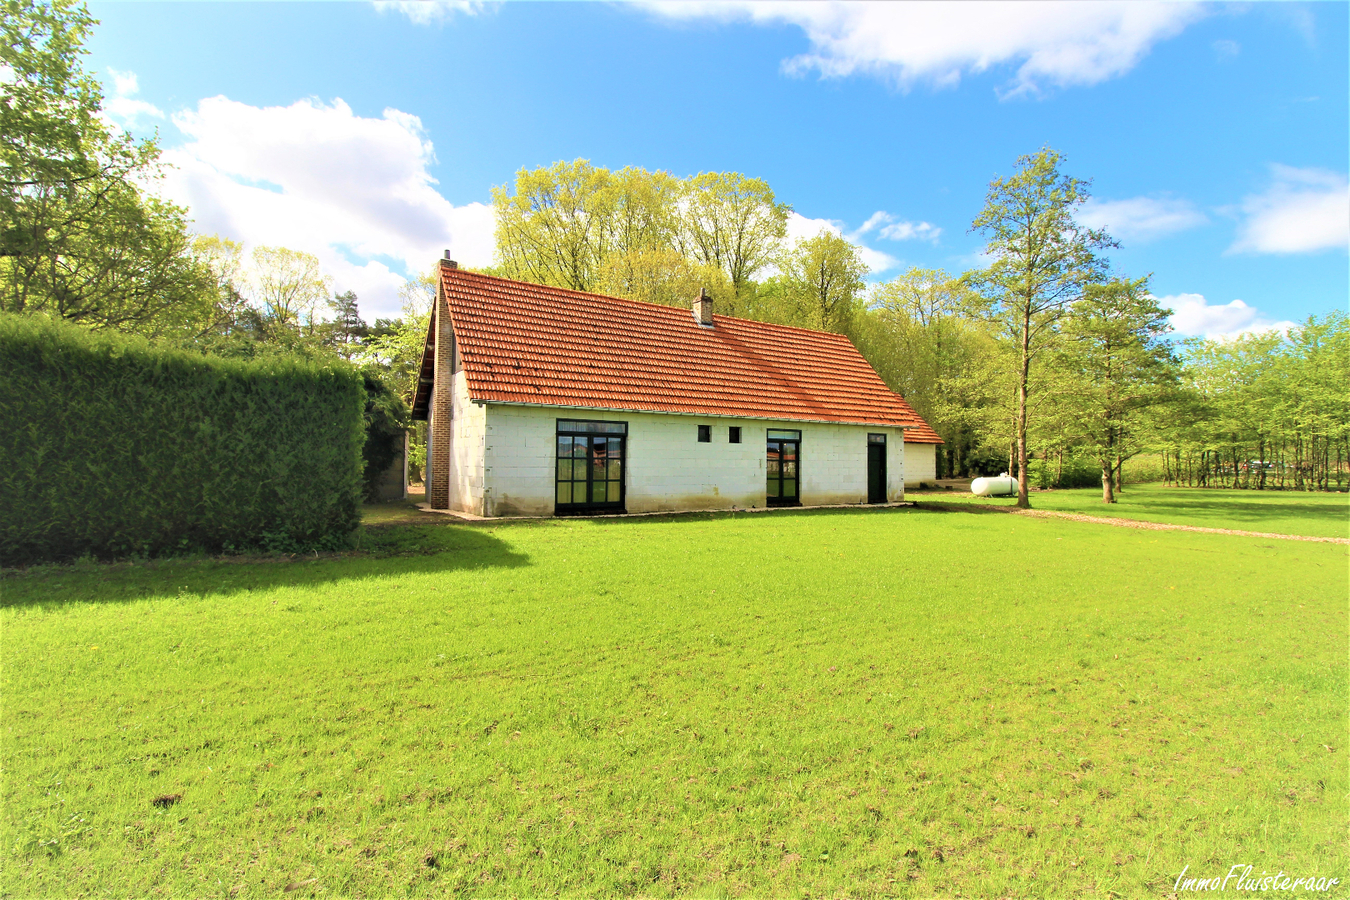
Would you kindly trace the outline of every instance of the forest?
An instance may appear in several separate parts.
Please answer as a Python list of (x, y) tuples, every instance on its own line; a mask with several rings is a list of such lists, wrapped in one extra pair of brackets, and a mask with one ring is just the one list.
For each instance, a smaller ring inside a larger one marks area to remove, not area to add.
[[(707, 288), (718, 313), (846, 334), (875, 368), (942, 436), (939, 477), (1010, 472), (1018, 477), (1020, 505), (1034, 488), (1101, 486), (1107, 503), (1131, 481), (1153, 480), (1198, 487), (1345, 491), (1350, 483), (1350, 324), (1343, 309), (1312, 317), (1294, 328), (1218, 340), (1176, 339), (1145, 274), (1116, 272), (1111, 263), (1112, 236), (1077, 221), (1091, 183), (1069, 174), (1062, 154), (1043, 147), (1013, 162), (1011, 175), (993, 180), (969, 227), (984, 238), (985, 267), (959, 272), (912, 268), (887, 281), (872, 280), (856, 246), (830, 229), (793, 242), (786, 239), (790, 207), (765, 181), (734, 172), (704, 172), (687, 177), (635, 167), (610, 170), (581, 159), (516, 172), (514, 183), (492, 188), (497, 256), (488, 274), (679, 307)], [(279, 354), (346, 359), (384, 389), (383, 421), (403, 426), (413, 385), (434, 291), (432, 272), (407, 280), (400, 317), (365, 322), (353, 292), (337, 293), (314, 255), (298, 248), (247, 246), (227, 236), (194, 234), (188, 210), (167, 203), (154, 192), (162, 164), (155, 139), (135, 140), (102, 117), (102, 87), (81, 65), (82, 46), (94, 24), (82, 7), (60, 2), (8, 9), (0, 58), (13, 75), (0, 90), (0, 311), (7, 315), (53, 315), (95, 330), (112, 329), (207, 355), (248, 357)], [(412, 460), (425, 451), (416, 435)]]

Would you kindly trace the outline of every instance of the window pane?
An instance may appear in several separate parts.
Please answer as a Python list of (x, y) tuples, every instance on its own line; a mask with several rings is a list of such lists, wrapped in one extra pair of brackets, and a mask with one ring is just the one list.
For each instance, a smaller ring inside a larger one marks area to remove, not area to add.
[(780, 450), (779, 445), (775, 442), (769, 442), (767, 450), (768, 459), (774, 460), (778, 459)]
[(571, 420), (558, 420), (557, 427), (558, 432), (572, 432), (610, 434), (626, 434), (626, 423), (618, 422), (606, 422)]
[(782, 483), (782, 497), (787, 498), (793, 498), (797, 496), (796, 481), (785, 478)]
[(711, 426), (707, 425), (697, 425), (697, 440), (700, 442), (710, 442), (711, 438)]
[(607, 474), (607, 478), (612, 481), (621, 481), (621, 461), (612, 457), (608, 462)]
[(562, 481), (570, 481), (572, 478), (572, 460), (569, 458), (565, 459), (559, 459), (557, 463), (557, 480)]
[(608, 441), (608, 454), (611, 459), (615, 460), (619, 460), (622, 454), (621, 445), (621, 440), (617, 438), (610, 438)]
[(620, 501), (621, 497), (621, 483), (617, 481), (610, 481), (608, 484), (608, 500), (612, 503), (616, 503)]
[(733, 443), (737, 444), (741, 443), (741, 428), (738, 426), (731, 426), (729, 429), (729, 443)]
[(869, 443), (880, 444), (885, 444), (886, 440), (886, 434), (869, 434), (868, 439)]
[(588, 439), (580, 438), (575, 441), (573, 449), (573, 456), (578, 459), (583, 460), (588, 456)]
[(567, 504), (571, 503), (572, 493), (572, 482), (558, 482), (557, 487), (556, 503), (561, 504)]
[(782, 464), (782, 471), (784, 479), (791, 478), (795, 479), (797, 475), (797, 465), (795, 461), (784, 461)]
[(770, 440), (777, 439), (782, 439), (795, 440), (800, 439), (801, 432), (796, 430), (768, 429), (767, 436)]
[(779, 476), (780, 468), (779, 460), (771, 457), (766, 462), (767, 475), (770, 479), (774, 479)]
[(603, 481), (598, 481), (592, 484), (592, 502), (601, 503), (606, 502), (607, 492), (607, 483)]
[(572, 443), (573, 439), (569, 436), (564, 436), (560, 435), (557, 439), (557, 454), (559, 458), (570, 456), (572, 451)]
[(790, 460), (796, 460), (797, 456), (797, 446), (793, 443), (785, 443), (782, 448), (783, 458), (785, 461)]
[(779, 496), (779, 482), (777, 478), (771, 475), (767, 480), (767, 497), (774, 498)]

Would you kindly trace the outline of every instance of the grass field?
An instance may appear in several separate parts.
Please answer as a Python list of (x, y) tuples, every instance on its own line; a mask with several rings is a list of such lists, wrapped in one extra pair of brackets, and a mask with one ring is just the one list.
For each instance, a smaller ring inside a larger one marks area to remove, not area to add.
[(1166, 896), (1185, 865), (1193, 877), (1226, 874), (1232, 864), (1347, 880), (1348, 583), (1346, 546), (1114, 528), (1073, 522), (897, 509), (417, 526), (369, 528), (362, 544), (375, 555), (296, 561), (199, 561), (38, 569), (3, 579), (3, 893), (7, 896), (542, 896)]
[[(1101, 488), (1033, 492), (1030, 497), (1033, 508), (1079, 514), (1206, 527), (1328, 537), (1350, 537), (1350, 494), (1333, 493), (1261, 491), (1165, 487), (1158, 484), (1127, 485), (1115, 504), (1103, 504)], [(1016, 500), (1008, 498), (985, 498), (939, 491), (910, 493), (910, 498), (919, 501), (964, 502), (996, 507), (1013, 507)]]

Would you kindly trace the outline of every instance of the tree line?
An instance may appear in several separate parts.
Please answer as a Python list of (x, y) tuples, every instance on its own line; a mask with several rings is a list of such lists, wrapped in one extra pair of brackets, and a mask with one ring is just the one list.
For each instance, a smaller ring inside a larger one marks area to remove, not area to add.
[[(970, 229), (984, 237), (987, 266), (960, 274), (916, 267), (872, 286), (857, 247), (830, 229), (796, 241), (786, 239), (790, 209), (765, 181), (733, 172), (704, 172), (685, 178), (635, 167), (612, 171), (580, 159), (517, 172), (513, 184), (494, 188), (496, 260), (485, 272), (509, 278), (681, 307), (706, 288), (723, 314), (846, 334), (891, 388), (905, 397), (945, 440), (938, 457), (940, 475), (1015, 474), (1022, 506), (1033, 487), (1101, 485), (1107, 503), (1124, 487), (1127, 462), (1156, 459), (1156, 478), (1184, 485), (1325, 490), (1343, 487), (1350, 467), (1350, 329), (1343, 311), (1312, 319), (1289, 331), (1217, 341), (1175, 341), (1146, 277), (1118, 272), (1110, 264), (1111, 236), (1077, 221), (1091, 184), (1066, 173), (1063, 156), (1047, 148), (1018, 159), (1011, 175), (993, 180)], [(93, 19), (71, 0), (34, 3), (6, 0), (0, 60), (11, 74), (0, 85), (0, 304), (8, 313), (53, 315), (96, 329), (115, 329), (216, 356), (331, 355), (359, 364), (388, 397), (376, 402), (388, 428), (402, 427), (413, 389), (435, 288), (433, 272), (405, 283), (401, 316), (367, 324), (353, 292), (338, 294), (312, 254), (282, 247), (246, 247), (227, 238), (192, 234), (187, 212), (152, 194), (160, 168), (158, 144), (121, 133), (103, 118), (101, 86), (79, 64)], [(412, 449), (415, 469), (426, 450), (419, 434)]]

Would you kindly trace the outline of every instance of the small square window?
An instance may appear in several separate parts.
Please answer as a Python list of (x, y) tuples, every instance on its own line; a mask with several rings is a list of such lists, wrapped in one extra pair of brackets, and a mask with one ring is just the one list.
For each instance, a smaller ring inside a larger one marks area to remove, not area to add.
[(711, 442), (711, 425), (698, 425), (698, 442), (702, 442), (704, 443)]
[(736, 444), (741, 443), (741, 426), (729, 426), (729, 443)]

